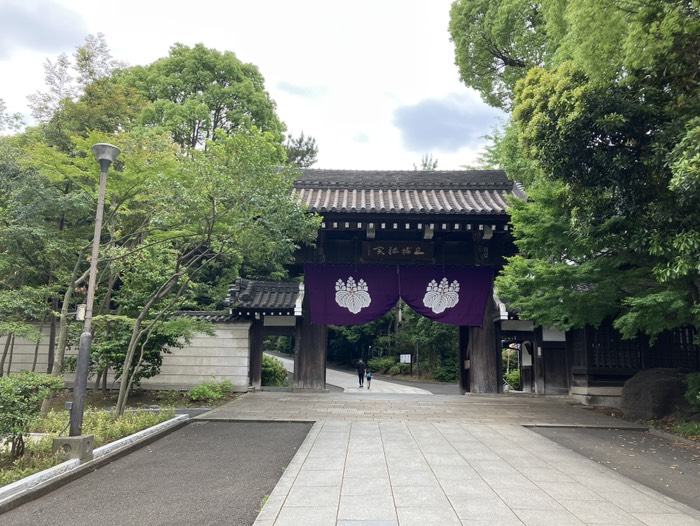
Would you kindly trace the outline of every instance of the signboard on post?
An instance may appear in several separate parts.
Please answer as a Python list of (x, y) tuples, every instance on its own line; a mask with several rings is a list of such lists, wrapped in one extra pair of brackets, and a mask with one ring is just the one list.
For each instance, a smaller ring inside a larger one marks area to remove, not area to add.
[(406, 363), (410, 364), (412, 355), (410, 354), (401, 354), (400, 357), (400, 363)]

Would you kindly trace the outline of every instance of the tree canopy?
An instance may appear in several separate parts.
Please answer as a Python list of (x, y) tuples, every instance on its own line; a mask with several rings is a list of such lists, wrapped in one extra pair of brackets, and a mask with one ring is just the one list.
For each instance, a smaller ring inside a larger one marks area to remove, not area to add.
[[(112, 59), (103, 37), (89, 37), (73, 56), (47, 62), (48, 92), (32, 97), (40, 124), (13, 135), (0, 137), (0, 313), (5, 322), (0, 329), (9, 347), (15, 334), (28, 335), (26, 323), (49, 318), (56, 326), (54, 375), (62, 374), (65, 348), (72, 343), (68, 312), (84, 300), (100, 169), (89, 148), (99, 142), (116, 144), (122, 151), (108, 173), (95, 308), (93, 370), (103, 382), (109, 369), (122, 381), (117, 410), (123, 411), (129, 389), (138, 381), (158, 373), (163, 353), (186, 343), (195, 332), (208, 330), (203, 322), (175, 315), (178, 311), (221, 309), (229, 284), (241, 273), (253, 278), (280, 279), (299, 245), (314, 241), (317, 223), (290, 195), (297, 168), (287, 164), (283, 141), (284, 130), (257, 67), (239, 62), (233, 53), (175, 44), (169, 56), (144, 67), (126, 68)], [(7, 126), (14, 120), (1, 105), (0, 124)]]
[(543, 65), (548, 57), (547, 37), (544, 28), (546, 24), (541, 3), (527, 0), (459, 0), (453, 3), (450, 14), (450, 36), (455, 45), (456, 60), (461, 79), (465, 84), (478, 90), (486, 102), (497, 107), (508, 107), (514, 85), (531, 67)]
[(137, 66), (122, 71), (118, 76), (119, 83), (135, 88), (140, 96), (151, 103), (142, 113), (141, 124), (148, 126), (159, 126), (169, 130), (175, 143), (183, 147), (203, 148), (208, 140), (213, 140), (219, 130), (227, 135), (252, 126), (269, 133), (281, 144), (285, 127), (276, 114), (276, 105), (265, 89), (263, 77), (256, 66), (242, 62), (230, 51), (220, 52), (198, 44), (191, 48), (179, 43), (172, 46), (168, 57), (162, 58), (147, 66)]
[(318, 149), (315, 138), (305, 135), (303, 131), (297, 137), (290, 135), (284, 145), (288, 163), (298, 166), (300, 168), (307, 168), (313, 165), (317, 161)]
[(700, 319), (700, 246), (698, 209), (690, 204), (697, 197), (700, 96), (697, 65), (700, 61), (700, 6), (696, 1), (672, 0), (545, 0), (537, 2), (460, 0), (453, 5), (450, 28), (463, 81), (480, 91), (486, 102), (512, 110), (510, 124), (496, 137), (495, 156), (510, 176), (525, 183), (529, 201), (512, 203), (512, 222), (520, 254), (511, 258), (497, 282), (498, 292), (524, 315), (539, 323), (570, 328), (611, 318), (627, 337), (642, 331), (654, 335), (665, 329), (689, 324), (697, 326)]
[(667, 66), (664, 76), (668, 79), (693, 78), (698, 70), (692, 56), (697, 52), (695, 35), (699, 8), (696, 0), (540, 0), (536, 1), (514, 0), (456, 0), (451, 8), (449, 30), (455, 49), (455, 60), (464, 83), (480, 92), (483, 99), (494, 107), (511, 108), (516, 83), (534, 67), (549, 69), (570, 60), (593, 81), (619, 80), (634, 71), (639, 72), (665, 61)]

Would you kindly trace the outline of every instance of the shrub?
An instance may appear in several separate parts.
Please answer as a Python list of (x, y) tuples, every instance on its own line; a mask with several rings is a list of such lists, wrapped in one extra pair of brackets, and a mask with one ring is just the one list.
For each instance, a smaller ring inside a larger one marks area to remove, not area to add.
[[(98, 447), (148, 428), (175, 417), (175, 412), (172, 407), (157, 411), (138, 409), (140, 410), (128, 410), (121, 416), (116, 419), (113, 412), (102, 410), (91, 409), (85, 410), (83, 424), (83, 433), (89, 435), (94, 435), (93, 447)], [(43, 418), (35, 420), (31, 427), (31, 431), (35, 433), (45, 433), (57, 436), (66, 428), (69, 420), (69, 411), (51, 411)]]
[(673, 428), (674, 433), (678, 434), (682, 436), (691, 437), (700, 437), (700, 422), (688, 421), (683, 420), (683, 421), (676, 422)]
[[(6, 485), (56, 465), (66, 460), (67, 455), (62, 452), (52, 453), (53, 439), (66, 429), (69, 419), (69, 411), (52, 411), (44, 418), (38, 418), (33, 421), (30, 428), (31, 433), (46, 433), (47, 436), (26, 442), (25, 455), (10, 462), (4, 462), (0, 454), (0, 486)], [(171, 408), (159, 411), (139, 410), (133, 411), (127, 410), (124, 415), (115, 420), (114, 414), (108, 411), (90, 409), (84, 413), (83, 432), (94, 435), (94, 447), (98, 447), (133, 434), (175, 417), (175, 410)]]
[(264, 354), (262, 358), (262, 369), (261, 384), (265, 386), (275, 386), (280, 387), (286, 385), (288, 372), (281, 361), (273, 357)]
[(700, 411), (700, 372), (698, 372), (689, 374), (686, 378), (686, 381), (688, 385), (688, 388), (685, 394), (685, 397), (695, 411)]
[(24, 438), (29, 432), (30, 426), (40, 413), (42, 401), (53, 389), (63, 388), (63, 382), (61, 378), (43, 374), (27, 372), (17, 374), (0, 378), (0, 439), (9, 442), (11, 446), (10, 456), (12, 460), (22, 456), (24, 452)]
[(518, 391), (521, 389), (521, 385), (520, 370), (513, 370), (505, 374), (504, 379), (511, 389)]
[(458, 379), (458, 363), (448, 363), (450, 364), (441, 365), (437, 367), (433, 375), (434, 379), (439, 382), (450, 383), (455, 383)]
[(506, 348), (502, 350), (502, 356), (503, 368), (508, 371), (518, 369), (518, 353), (515, 349)]
[(21, 457), (16, 459), (10, 463), (3, 462), (0, 471), (0, 487), (10, 484), (16, 481), (52, 467), (61, 463), (68, 459), (67, 453), (60, 451), (53, 453), (53, 436), (49, 436), (26, 442), (25, 454)]
[(385, 374), (389, 373), (390, 369), (397, 363), (395, 357), (389, 356), (384, 357), (371, 358), (368, 362), (368, 366), (370, 370), (376, 373)]
[(192, 388), (188, 393), (188, 398), (194, 402), (208, 402), (221, 400), (233, 390), (233, 384), (228, 380), (226, 379), (219, 382), (214, 381), (204, 382)]
[(394, 376), (401, 375), (402, 373), (402, 368), (401, 364), (393, 364), (389, 369), (386, 374), (390, 376)]

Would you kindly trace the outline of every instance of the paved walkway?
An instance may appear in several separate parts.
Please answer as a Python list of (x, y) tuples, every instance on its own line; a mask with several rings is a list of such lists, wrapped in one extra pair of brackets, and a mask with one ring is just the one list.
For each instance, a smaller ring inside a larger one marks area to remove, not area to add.
[[(331, 369), (326, 369), (326, 383), (336, 387), (341, 388), (344, 392), (355, 393), (366, 392), (367, 383), (365, 381), (365, 388), (361, 389), (359, 388), (357, 375)], [(374, 378), (371, 382), (370, 390), (374, 393), (393, 393), (433, 395), (430, 391), (414, 386), (400, 385)], [(294, 373), (294, 360), (277, 355), (274, 355), (275, 358), (281, 361), (290, 373)]]
[(353, 526), (472, 525), (491, 526), (530, 525), (666, 525), (671, 526), (700, 525), (700, 512), (633, 481), (608, 468), (542, 437), (527, 426), (640, 427), (598, 414), (561, 399), (506, 395), (428, 396), (421, 394), (399, 394), (374, 392), (374, 382), (370, 391), (319, 394), (271, 392), (253, 392), (199, 417), (207, 420), (312, 421), (316, 422), (255, 521), (256, 526), (315, 525)]

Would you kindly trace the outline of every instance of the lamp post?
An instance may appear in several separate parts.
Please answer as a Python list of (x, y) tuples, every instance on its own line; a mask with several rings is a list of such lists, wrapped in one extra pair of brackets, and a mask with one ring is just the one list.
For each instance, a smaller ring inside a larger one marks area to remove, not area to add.
[(70, 415), (70, 430), (68, 434), (72, 437), (82, 435), (82, 427), (92, 340), (91, 326), (93, 305), (95, 293), (97, 269), (106, 189), (107, 170), (120, 153), (118, 148), (110, 144), (100, 143), (91, 147), (92, 151), (100, 165), (101, 169), (97, 207), (88, 285), (83, 332), (80, 337), (78, 358), (75, 378), (73, 402)]

